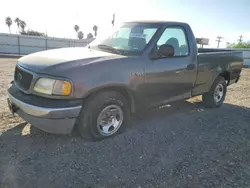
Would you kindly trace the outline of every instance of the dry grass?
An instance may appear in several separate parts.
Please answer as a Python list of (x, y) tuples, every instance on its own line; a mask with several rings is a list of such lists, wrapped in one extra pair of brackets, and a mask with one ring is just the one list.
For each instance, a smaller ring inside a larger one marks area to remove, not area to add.
[(108, 187), (189, 187), (193, 188), (208, 187), (249, 187), (250, 183), (250, 88), (250, 69), (244, 69), (240, 82), (229, 87), (225, 103), (220, 109), (205, 109), (196, 99), (192, 99), (192, 103), (187, 102), (170, 107), (151, 111), (143, 115), (141, 120), (136, 119), (131, 122), (131, 128), (126, 132), (114, 138), (94, 143), (87, 143), (79, 137), (70, 135), (64, 136), (48, 134), (23, 123), (24, 121), (18, 117), (12, 118), (7, 107), (6, 98), (6, 89), (8, 84), (12, 79), (16, 59), (0, 59), (0, 138), (0, 187)]

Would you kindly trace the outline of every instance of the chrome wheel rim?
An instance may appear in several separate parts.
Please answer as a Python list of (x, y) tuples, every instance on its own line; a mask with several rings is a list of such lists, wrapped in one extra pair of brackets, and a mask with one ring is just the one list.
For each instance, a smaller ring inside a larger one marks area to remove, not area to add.
[(97, 119), (97, 128), (100, 134), (104, 136), (110, 136), (117, 132), (123, 122), (124, 117), (123, 112), (123, 110), (117, 105), (108, 105), (101, 111)]
[(222, 100), (224, 93), (224, 88), (222, 84), (218, 84), (215, 89), (214, 94), (214, 99), (216, 103), (218, 103)]

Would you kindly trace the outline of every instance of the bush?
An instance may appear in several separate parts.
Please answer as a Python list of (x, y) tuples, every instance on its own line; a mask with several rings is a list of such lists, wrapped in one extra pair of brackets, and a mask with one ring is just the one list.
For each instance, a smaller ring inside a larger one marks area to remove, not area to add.
[(250, 48), (250, 41), (246, 42), (234, 43), (227, 43), (227, 47), (230, 48)]
[(90, 33), (87, 35), (87, 39), (92, 39), (94, 37), (92, 33)]
[(21, 32), (21, 35), (25, 35), (38, 36), (46, 36), (46, 34), (44, 33), (32, 30), (27, 30), (29, 31), (25, 31)]

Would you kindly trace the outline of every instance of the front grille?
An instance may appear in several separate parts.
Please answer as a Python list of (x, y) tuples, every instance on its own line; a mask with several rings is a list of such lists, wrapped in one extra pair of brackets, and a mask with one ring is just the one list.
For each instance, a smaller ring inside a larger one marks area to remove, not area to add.
[(15, 81), (18, 85), (18, 86), (22, 88), (22, 89), (27, 91), (29, 88), (31, 84), (33, 77), (34, 76), (30, 73), (25, 71), (17, 66), (16, 67), (14, 77)]

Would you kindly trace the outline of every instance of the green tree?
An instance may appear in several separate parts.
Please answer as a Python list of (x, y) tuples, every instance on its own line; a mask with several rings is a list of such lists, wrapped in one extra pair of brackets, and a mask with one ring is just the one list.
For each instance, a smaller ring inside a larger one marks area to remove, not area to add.
[(11, 29), (10, 28), (12, 24), (12, 19), (10, 17), (6, 17), (5, 22), (5, 24), (9, 27), (9, 31), (11, 34)]
[(98, 28), (95, 24), (93, 27), (93, 32), (94, 30), (95, 37), (97, 37), (97, 32)]
[(80, 31), (77, 33), (78, 39), (83, 39), (84, 37), (84, 35), (82, 31)]
[(250, 48), (250, 41), (246, 42), (242, 42), (234, 43), (227, 43), (227, 48)]
[(16, 23), (19, 31), (20, 33), (20, 24), (21, 20), (17, 17), (14, 22)]
[(21, 20), (20, 21), (20, 26), (22, 30), (23, 33), (25, 30), (26, 25), (27, 25), (25, 21)]
[(87, 39), (92, 39), (93, 38), (93, 34), (91, 33), (90, 32), (87, 36)]

